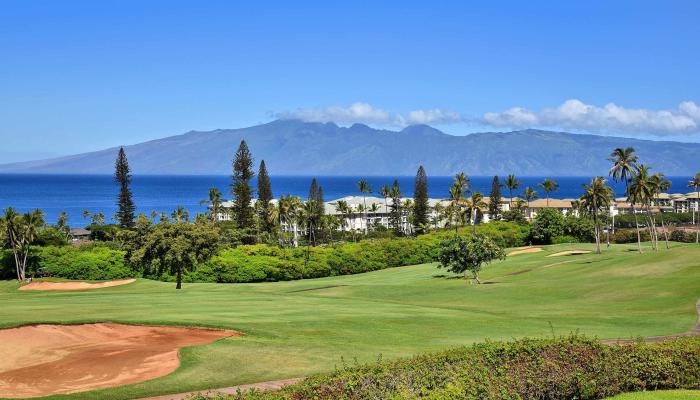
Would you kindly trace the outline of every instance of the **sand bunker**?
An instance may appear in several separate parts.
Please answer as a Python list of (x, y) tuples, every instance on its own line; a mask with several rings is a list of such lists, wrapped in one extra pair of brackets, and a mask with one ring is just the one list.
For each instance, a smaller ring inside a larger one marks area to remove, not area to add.
[(507, 256), (512, 256), (522, 254), (535, 253), (543, 251), (543, 249), (539, 247), (527, 247), (529, 248), (524, 248), (520, 250), (513, 251), (507, 254)]
[(136, 279), (124, 279), (120, 280), (110, 281), (96, 283), (80, 282), (48, 282), (44, 281), (36, 282), (32, 282), (19, 288), (19, 290), (57, 291), (84, 290), (104, 288), (128, 284), (134, 282)]
[(567, 251), (563, 251), (546, 256), (549, 257), (553, 257), (569, 255), (579, 255), (591, 253), (591, 251), (585, 250), (571, 250)]
[(0, 330), (0, 397), (14, 398), (43, 396), (70, 393), (117, 386), (144, 381), (165, 375), (175, 370), (179, 364), (178, 350), (186, 346), (206, 344), (219, 339), (241, 334), (235, 331), (182, 327), (140, 326), (109, 323), (78, 325), (36, 325)]

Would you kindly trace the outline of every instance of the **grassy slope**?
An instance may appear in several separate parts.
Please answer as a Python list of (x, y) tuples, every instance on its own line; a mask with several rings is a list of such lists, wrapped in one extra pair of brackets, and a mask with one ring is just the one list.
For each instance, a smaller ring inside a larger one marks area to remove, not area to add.
[(700, 391), (680, 390), (671, 390), (667, 391), (653, 391), (630, 393), (620, 395), (607, 399), (610, 400), (695, 400), (700, 399)]
[[(78, 398), (123, 398), (224, 386), (304, 375), (332, 369), (344, 360), (371, 361), (381, 354), (385, 357), (404, 356), (482, 340), (557, 334), (577, 332), (609, 338), (670, 334), (687, 330), (696, 322), (695, 302), (700, 296), (700, 247), (676, 244), (672, 250), (638, 255), (632, 246), (618, 245), (600, 255), (544, 257), (560, 250), (593, 247), (589, 245), (564, 245), (548, 247), (545, 252), (518, 255), (487, 267), (481, 277), (494, 284), (470, 285), (436, 268), (435, 264), (398, 268), (359, 275), (290, 282), (233, 285), (187, 284), (177, 293), (173, 284), (143, 280), (124, 286), (83, 292), (18, 292), (14, 282), (0, 282), (0, 327), (42, 322), (71, 323), (102, 321), (157, 324), (195, 325), (231, 328), (247, 333), (247, 337), (225, 339), (210, 345), (184, 349), (182, 367), (171, 375), (141, 384), (71, 396)], [(339, 286), (317, 290), (299, 291), (333, 285)]]

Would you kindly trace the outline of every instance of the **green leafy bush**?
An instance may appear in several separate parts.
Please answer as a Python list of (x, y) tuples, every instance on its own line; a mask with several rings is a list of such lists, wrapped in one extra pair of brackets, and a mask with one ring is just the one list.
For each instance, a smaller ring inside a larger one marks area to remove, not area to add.
[(31, 264), (37, 268), (43, 268), (53, 276), (70, 279), (87, 280), (101, 280), (125, 278), (135, 276), (134, 272), (125, 266), (124, 259), (125, 252), (102, 246), (92, 246), (84, 249), (68, 246), (56, 247), (52, 246), (34, 248), (35, 261)]
[(537, 244), (551, 244), (553, 239), (564, 234), (565, 219), (562, 213), (555, 209), (551, 208), (544, 208), (538, 212), (533, 221), (531, 229), (531, 237), (533, 242)]
[(314, 399), (318, 400), (343, 399), (483, 399), (490, 400), (513, 399), (527, 400), (552, 399), (601, 399), (624, 392), (678, 388), (691, 389), (700, 388), (700, 337), (687, 337), (655, 344), (605, 345), (596, 340), (579, 337), (556, 339), (527, 339), (509, 342), (490, 342), (417, 357), (342, 368), (332, 373), (318, 375), (278, 391), (264, 393), (256, 391), (234, 395), (228, 398), (242, 400)]
[[(616, 229), (613, 235), (611, 235), (611, 241), (615, 243), (621, 244), (628, 243), (635, 243), (638, 241), (637, 230), (635, 229)], [(649, 233), (646, 229), (642, 228), (640, 230), (640, 236), (642, 241), (649, 241), (650, 237)]]

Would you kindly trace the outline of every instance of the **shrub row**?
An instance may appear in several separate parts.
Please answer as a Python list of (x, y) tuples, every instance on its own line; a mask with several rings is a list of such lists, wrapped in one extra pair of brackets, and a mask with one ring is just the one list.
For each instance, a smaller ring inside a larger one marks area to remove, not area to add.
[[(444, 237), (453, 235), (454, 231), (447, 230), (413, 238), (375, 239), (361, 241), (357, 243), (346, 243), (335, 246), (287, 248), (262, 244), (241, 246), (225, 249), (183, 277), (185, 282), (218, 282), (222, 283), (276, 281), (354, 274), (388, 268), (432, 262), (436, 260), (440, 242)], [(503, 247), (523, 246), (528, 235), (527, 228), (514, 223), (500, 222), (494, 222), (478, 226), (478, 232), (490, 237)], [(471, 234), (471, 228), (462, 228), (459, 234)]]
[(333, 373), (318, 375), (276, 392), (256, 392), (241, 393), (227, 398), (240, 400), (261, 399), (318, 399), (498, 399), (538, 400), (543, 399), (601, 399), (624, 392), (680, 388), (689, 389), (700, 389), (700, 337), (688, 337), (655, 344), (639, 343), (621, 346), (606, 346), (596, 340), (579, 337), (556, 339), (527, 339), (509, 342), (489, 342), (442, 352), (393, 361), (380, 361), (372, 364), (342, 368)]

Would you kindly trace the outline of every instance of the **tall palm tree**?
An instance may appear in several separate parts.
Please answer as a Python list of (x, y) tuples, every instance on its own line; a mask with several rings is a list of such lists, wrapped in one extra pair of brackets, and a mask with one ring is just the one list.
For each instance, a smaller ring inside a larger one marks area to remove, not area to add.
[(449, 190), (450, 196), (449, 198), (450, 202), (449, 207), (452, 214), (452, 219), (454, 223), (455, 233), (459, 232), (458, 231), (458, 225), (459, 217), (463, 204), (463, 197), (464, 193), (456, 181)]
[(532, 188), (528, 186), (529, 187), (526, 187), (524, 191), (524, 195), (527, 205), (527, 210), (529, 213), (530, 205), (530, 201), (535, 199), (538, 198), (538, 193)]
[(388, 198), (391, 197), (391, 189), (389, 185), (385, 184), (380, 189), (379, 194), (383, 196), (385, 206), (384, 213), (387, 214), (387, 222), (386, 226), (388, 229), (389, 225), (389, 220), (388, 216), (389, 212), (388, 205)]
[(550, 193), (554, 192), (559, 189), (558, 188), (559, 186), (557, 182), (550, 178), (546, 178), (546, 179), (538, 185), (545, 191), (547, 200), (546, 203), (547, 207), (549, 207), (549, 203)]
[(153, 209), (150, 213), (150, 215), (151, 219), (155, 220), (158, 216), (158, 212), (154, 210)]
[(104, 225), (105, 221), (105, 215), (101, 212), (94, 214), (91, 217), (91, 223), (93, 224), (100, 225)]
[(372, 193), (372, 190), (369, 184), (365, 179), (361, 179), (357, 184), (358, 190), (362, 193), (363, 197), (364, 210), (365, 230), (365, 234), (369, 233), (368, 232), (368, 220), (366, 200), (366, 194)]
[(433, 208), (433, 216), (432, 220), (433, 226), (436, 229), (440, 227), (444, 213), (445, 208), (442, 204), (438, 202)]
[(83, 218), (87, 220), (90, 216), (91, 214), (89, 210), (85, 209), (84, 209), (81, 214)]
[(407, 221), (406, 228), (408, 230), (407, 234), (412, 235), (413, 233), (413, 225), (414, 219), (413, 221), (414, 216), (413, 212), (414, 204), (412, 199), (406, 199), (401, 203), (401, 207), (406, 216)]
[(631, 207), (632, 212), (634, 216), (638, 239), (638, 251), (642, 253), (641, 244), (641, 235), (634, 202), (630, 202), (630, 190), (629, 186), (630, 180), (636, 173), (636, 167), (638, 162), (638, 158), (633, 147), (628, 147), (626, 148), (615, 148), (608, 159), (614, 164), (609, 171), (609, 176), (611, 176), (615, 182), (623, 181), (625, 184), (625, 195)]
[[(671, 182), (665, 178), (663, 173), (656, 173), (650, 177), (652, 187), (654, 191), (653, 196), (658, 199), (660, 194), (669, 190), (671, 186)], [(669, 240), (668, 231), (665, 226), (663, 215), (663, 211), (659, 208), (659, 216), (661, 221), (661, 225), (664, 235), (665, 240), (666, 248), (669, 249)]]
[(277, 214), (279, 221), (280, 231), (280, 235), (284, 244), (284, 228), (285, 226), (293, 231), (292, 246), (297, 246), (297, 235), (298, 231), (296, 221), (296, 217), (297, 211), (302, 201), (298, 197), (290, 195), (281, 196), (277, 205)]
[(630, 201), (641, 205), (642, 209), (645, 210), (650, 239), (652, 240), (652, 248), (655, 249), (654, 236), (652, 229), (653, 223), (650, 217), (650, 212), (649, 205), (654, 195), (654, 191), (652, 183), (649, 177), (649, 167), (642, 164), (640, 164), (635, 167), (635, 172), (630, 181), (629, 191)]
[(579, 206), (583, 211), (593, 219), (594, 225), (594, 230), (596, 241), (596, 251), (599, 255), (601, 252), (600, 242), (601, 228), (599, 220), (600, 213), (604, 210), (608, 210), (613, 197), (613, 192), (611, 188), (606, 185), (606, 179), (602, 177), (597, 177), (592, 179), (590, 185), (584, 185), (584, 194), (581, 196)]
[(517, 190), (520, 185), (520, 181), (513, 174), (509, 174), (511, 175), (508, 175), (505, 181), (505, 186), (509, 191), (509, 195), (510, 199), (509, 204), (511, 209), (513, 205), (512, 197), (513, 199), (513, 190)]
[(210, 187), (208, 194), (208, 199), (200, 201), (200, 204), (208, 204), (210, 208), (211, 218), (212, 222), (216, 222), (219, 216), (221, 207), (222, 199), (222, 194), (219, 189), (215, 187)]
[[(696, 195), (696, 208), (691, 210), (693, 217), (693, 224), (695, 228), (696, 234), (696, 244), (700, 242), (700, 231), (695, 225), (699, 222), (698, 219), (700, 219), (700, 193), (697, 188), (700, 188), (700, 172), (697, 172), (693, 179), (688, 182), (688, 186), (693, 188)], [(697, 211), (698, 215), (697, 219), (695, 215)]]
[(466, 210), (470, 216), (473, 232), (473, 234), (476, 234), (476, 226), (479, 219), (481, 213), (481, 209), (488, 207), (488, 204), (484, 200), (484, 196), (478, 191), (474, 191), (470, 199), (466, 203)]

